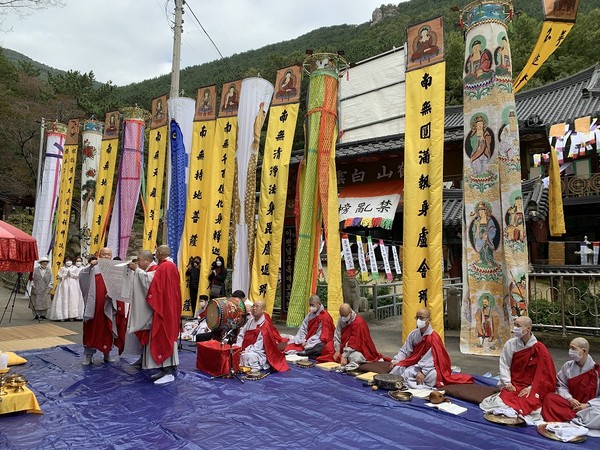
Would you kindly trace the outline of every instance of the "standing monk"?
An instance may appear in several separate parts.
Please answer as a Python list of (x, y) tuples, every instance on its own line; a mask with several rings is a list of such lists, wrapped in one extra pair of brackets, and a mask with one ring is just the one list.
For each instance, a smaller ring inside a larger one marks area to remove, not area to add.
[[(116, 305), (108, 295), (106, 286), (97, 266), (98, 262), (97, 258), (91, 256), (89, 266), (81, 270), (79, 277), (80, 288), (84, 297), (83, 341), (85, 358), (82, 365), (91, 365), (94, 353), (98, 350), (104, 353), (104, 362), (116, 362), (115, 358), (111, 357), (110, 353), (116, 336)], [(105, 259), (112, 259), (112, 250), (106, 247), (100, 250), (99, 257)]]
[(500, 392), (484, 399), (480, 404), (480, 408), (486, 411), (502, 408), (510, 407), (522, 416), (528, 416), (532, 421), (542, 418), (539, 414), (545, 395), (556, 390), (555, 367), (551, 356), (545, 346), (536, 339), (532, 332), (532, 320), (526, 316), (515, 318), (513, 332), (515, 337), (508, 340), (505, 344), (500, 357), (500, 384), (502, 388)]
[[(136, 263), (131, 263), (129, 267), (135, 271), (135, 284), (139, 282), (138, 289), (134, 283), (131, 310), (135, 317), (130, 317), (129, 332), (139, 331), (136, 334), (143, 346), (142, 363), (142, 369), (161, 369), (151, 377), (157, 385), (169, 383), (174, 381), (174, 373), (178, 364), (177, 342), (179, 331), (182, 302), (179, 280), (179, 271), (170, 257), (170, 247), (161, 244), (156, 251), (156, 257), (158, 264), (156, 270), (148, 272), (138, 267)], [(145, 317), (138, 316), (137, 311), (146, 309)], [(145, 298), (145, 304), (141, 300)], [(147, 292), (144, 297), (145, 288)]]
[(579, 337), (571, 341), (569, 349), (569, 356), (570, 360), (565, 363), (557, 375), (557, 392), (548, 394), (543, 400), (542, 415), (545, 420), (551, 422), (567, 422), (572, 420), (579, 425), (592, 429), (600, 430), (600, 365), (596, 364), (589, 354), (589, 343), (585, 338)]

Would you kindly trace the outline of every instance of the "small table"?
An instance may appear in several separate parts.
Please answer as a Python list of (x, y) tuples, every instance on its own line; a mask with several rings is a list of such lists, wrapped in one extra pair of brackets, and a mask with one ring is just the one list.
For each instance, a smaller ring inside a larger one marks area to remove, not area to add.
[[(213, 376), (217, 376), (226, 374), (230, 371), (229, 359), (231, 345), (223, 345), (218, 341), (211, 340), (197, 343), (197, 359), (196, 366), (198, 370), (205, 372)], [(233, 365), (236, 372), (239, 370), (239, 365), (241, 348), (233, 345)]]
[(43, 414), (40, 408), (34, 393), (28, 388), (24, 386), (22, 391), (14, 392), (12, 388), (5, 388), (5, 391), (8, 391), (7, 394), (0, 397), (0, 414), (4, 414), (22, 411), (29, 413)]

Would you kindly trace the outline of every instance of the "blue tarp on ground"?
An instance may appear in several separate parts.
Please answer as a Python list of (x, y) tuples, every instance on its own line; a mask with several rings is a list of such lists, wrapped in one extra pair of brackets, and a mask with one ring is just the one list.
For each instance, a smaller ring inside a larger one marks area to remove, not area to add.
[[(533, 426), (513, 428), (487, 422), (476, 405), (454, 401), (470, 409), (458, 417), (425, 406), (425, 401), (417, 399), (407, 403), (393, 401), (385, 391), (373, 391), (351, 376), (323, 371), (317, 368), (305, 369), (294, 367), (289, 372), (273, 374), (262, 380), (242, 383), (234, 379), (215, 379), (195, 369), (196, 354), (191, 352), (180, 352), (180, 368), (175, 382), (164, 386), (154, 386), (147, 373), (132, 368), (125, 359), (113, 364), (97, 364), (91, 367), (81, 366), (83, 346), (74, 345), (19, 353), (30, 361), (26, 365), (14, 367), (11, 373), (23, 373), (36, 395), (44, 415), (18, 413), (0, 417), (0, 448), (5, 449), (145, 449), (284, 448), (288, 449), (333, 448), (389, 448), (498, 449), (565, 448), (565, 444), (541, 437)], [(588, 438), (579, 448), (598, 448), (600, 439)]]

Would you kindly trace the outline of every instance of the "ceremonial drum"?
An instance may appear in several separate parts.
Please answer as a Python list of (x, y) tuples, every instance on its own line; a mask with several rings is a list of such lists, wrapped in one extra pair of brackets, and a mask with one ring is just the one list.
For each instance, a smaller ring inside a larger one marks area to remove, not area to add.
[(246, 311), (244, 303), (242, 300), (234, 297), (230, 298), (221, 297), (223, 298), (210, 299), (206, 307), (206, 319), (207, 325), (213, 332), (219, 330), (228, 330), (234, 328), (240, 328), (244, 325), (246, 318)]

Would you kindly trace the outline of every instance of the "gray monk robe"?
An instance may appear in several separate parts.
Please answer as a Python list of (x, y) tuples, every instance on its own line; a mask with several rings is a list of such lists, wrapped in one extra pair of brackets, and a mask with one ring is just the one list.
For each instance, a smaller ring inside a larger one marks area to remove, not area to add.
[(159, 265), (153, 264), (145, 271), (139, 268), (134, 271), (129, 271), (128, 280), (131, 284), (131, 298), (127, 333), (135, 333), (140, 339), (143, 347), (142, 356), (142, 369), (151, 369), (175, 366), (179, 363), (178, 359), (177, 342), (174, 343), (174, 350), (173, 355), (160, 364), (154, 360), (150, 351), (150, 333), (146, 333), (151, 330), (154, 311), (146, 301), (147, 294), (154, 276), (154, 272)]

